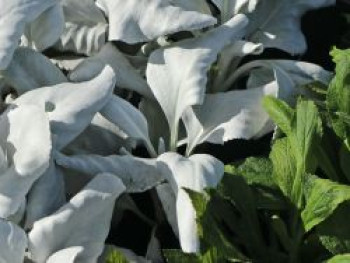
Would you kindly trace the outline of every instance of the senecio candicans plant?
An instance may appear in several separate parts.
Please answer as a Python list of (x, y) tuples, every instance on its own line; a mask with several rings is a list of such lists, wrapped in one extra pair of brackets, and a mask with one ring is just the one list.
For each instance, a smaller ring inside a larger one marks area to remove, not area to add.
[[(303, 91), (300, 86), (317, 81), (327, 86), (332, 75), (319, 66), (305, 62), (285, 60), (253, 60), (242, 64), (243, 57), (261, 54), (265, 48), (276, 48), (295, 55), (306, 51), (306, 42), (300, 29), (300, 17), (309, 10), (334, 4), (335, 0), (133, 0), (0, 0), (0, 89), (1, 93), (0, 144), (0, 262), (12, 263), (31, 262), (39, 263), (70, 262), (104, 262), (105, 240), (109, 232), (115, 202), (122, 193), (138, 193), (150, 190), (155, 193), (184, 253), (196, 253), (200, 247), (196, 222), (196, 212), (187, 191), (203, 192), (205, 188), (217, 186), (224, 174), (224, 163), (208, 154), (193, 154), (195, 147), (205, 142), (219, 144), (238, 138), (250, 139), (261, 137), (276, 128), (261, 104), (266, 94), (292, 103)], [(115, 248), (131, 261), (146, 262), (151, 258), (139, 258), (126, 248)], [(132, 150), (137, 146), (143, 146), (148, 152), (143, 156), (132, 156)], [(187, 149), (183, 155), (176, 152), (181, 145)], [(50, 52), (43, 54), (50, 47)]]

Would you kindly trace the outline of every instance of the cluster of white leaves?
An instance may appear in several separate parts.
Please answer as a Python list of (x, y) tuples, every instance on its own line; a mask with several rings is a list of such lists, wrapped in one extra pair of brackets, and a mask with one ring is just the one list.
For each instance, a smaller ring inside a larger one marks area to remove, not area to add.
[[(314, 64), (287, 60), (257, 60), (241, 65), (243, 56), (261, 54), (265, 48), (277, 48), (292, 54), (300, 54), (306, 50), (305, 40), (300, 29), (300, 17), (309, 10), (334, 4), (335, 0), (192, 0), (0, 0), (0, 89), (1, 93), (0, 140), (0, 262), (20, 263), (25, 262), (96, 262), (104, 258), (105, 240), (109, 232), (115, 201), (123, 193), (138, 193), (153, 189), (157, 194), (166, 216), (184, 252), (197, 252), (200, 246), (195, 222), (196, 214), (185, 188), (200, 192), (209, 187), (216, 187), (223, 175), (223, 162), (207, 154), (193, 154), (196, 146), (205, 142), (219, 144), (235, 139), (254, 139), (273, 131), (274, 127), (262, 107), (261, 100), (266, 95), (277, 96), (291, 102), (302, 92), (299, 86), (315, 81), (327, 83), (331, 74)], [(149, 156), (133, 156), (132, 151), (136, 146), (145, 147)], [(128, 257), (141, 262), (146, 261), (125, 248), (117, 248)], [(184, 157), (175, 151), (182, 145), (187, 145)], [(149, 246), (159, 248), (154, 237)], [(139, 103), (128, 101), (131, 97), (139, 99)], [(239, 81), (245, 76), (249, 77), (246, 83)]]

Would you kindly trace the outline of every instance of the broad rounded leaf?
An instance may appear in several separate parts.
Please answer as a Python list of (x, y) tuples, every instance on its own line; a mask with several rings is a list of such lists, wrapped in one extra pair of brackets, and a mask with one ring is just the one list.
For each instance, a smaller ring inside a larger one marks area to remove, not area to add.
[(105, 157), (96, 155), (87, 155), (65, 156), (61, 154), (57, 154), (56, 160), (59, 165), (65, 168), (75, 170), (88, 175), (93, 176), (98, 173), (106, 172), (115, 174), (117, 176), (121, 179), (126, 187), (126, 192), (143, 192), (152, 188), (162, 182), (164, 178), (157, 169), (156, 163), (156, 159), (144, 159), (126, 155), (127, 156), (120, 156), (114, 155)]
[(183, 119), (188, 134), (187, 143), (187, 155), (193, 150), (195, 146), (206, 141), (213, 143), (222, 144), (226, 141), (234, 139), (250, 139), (256, 136), (265, 126), (269, 120), (269, 117), (262, 106), (262, 98), (266, 95), (272, 95), (276, 96), (277, 90), (277, 86), (274, 81), (268, 85), (258, 88), (243, 90), (236, 90), (228, 92), (212, 94), (206, 95), (203, 105), (190, 107), (184, 112)]
[(50, 127), (53, 134), (57, 137), (55, 147), (60, 150), (79, 135), (90, 123), (95, 114), (108, 102), (114, 88), (115, 80), (115, 75), (112, 69), (107, 65), (98, 76), (89, 81), (75, 84), (73, 83), (64, 83), (49, 87), (40, 88), (27, 93), (21, 96), (13, 102), (16, 105), (20, 105), (35, 104), (47, 111), (50, 121)]
[(117, 40), (129, 43), (145, 42), (155, 39), (159, 37), (186, 30), (192, 30), (204, 28), (215, 24), (216, 20), (214, 17), (196, 12), (190, 11), (186, 11), (178, 7), (171, 5), (170, 0), (128, 0), (127, 2), (123, 0), (97, 0), (97, 3), (109, 18), (109, 40)]
[(51, 158), (49, 167), (33, 185), (27, 196), (27, 203), (25, 223), (25, 228), (30, 229), (34, 222), (42, 218), (51, 214), (60, 208), (66, 201), (65, 190), (63, 176), (62, 172), (59, 167), (57, 167), (52, 158)]
[(1, 0), (0, 3), (1, 8), (0, 11), (0, 37), (1, 41), (0, 52), (0, 70), (4, 69), (8, 66), (11, 61), (13, 54), (19, 43), (21, 37), (24, 32), (26, 25), (32, 22), (48, 9), (57, 3), (57, 0), (10, 0), (12, 1), (5, 0)]
[(82, 61), (69, 75), (70, 80), (76, 82), (85, 81), (90, 79), (97, 75), (104, 66), (108, 65), (112, 67), (117, 77), (116, 80), (116, 84), (118, 87), (127, 89), (138, 92), (140, 94), (147, 97), (153, 98), (153, 95), (145, 80), (136, 70), (130, 63), (126, 57), (111, 43), (109, 43), (102, 47), (99, 53), (93, 56)]
[(190, 106), (203, 103), (207, 80), (207, 72), (211, 65), (217, 58), (217, 54), (228, 44), (241, 38), (248, 21), (244, 15), (238, 15), (225, 24), (208, 32), (199, 38), (191, 39), (176, 43), (169, 47), (157, 50), (151, 54), (147, 69), (147, 80), (155, 96), (162, 108), (167, 118), (173, 138), (178, 136), (176, 136), (179, 121), (185, 109)]
[[(72, 257), (72, 251), (65, 250), (74, 247), (82, 247), (77, 256), (77, 261), (89, 263), (94, 263), (103, 251), (105, 240), (109, 231), (110, 223), (116, 198), (126, 189), (121, 181), (114, 175), (108, 174), (99, 174), (81, 191), (55, 213), (34, 223), (33, 229), (29, 234), (29, 249), (32, 259), (38, 263), (44, 263), (51, 256), (55, 253), (59, 252), (61, 259), (64, 254)], [(60, 252), (62, 250), (66, 253)]]
[(25, 31), (25, 37), (27, 42), (26, 44), (38, 50), (44, 50), (49, 47), (55, 44), (57, 40), (58, 40), (64, 29), (64, 17), (63, 10), (60, 4), (58, 3), (48, 9), (44, 12), (35, 20), (30, 24), (27, 27)]
[(67, 79), (63, 73), (46, 57), (40, 53), (28, 48), (19, 47), (15, 52), (12, 60), (7, 69), (1, 71), (1, 74), (4, 78), (6, 82), (16, 89), (17, 94), (22, 94), (28, 91), (39, 88), (59, 84), (67, 81)]
[(127, 101), (117, 96), (113, 96), (108, 103), (104, 106), (100, 112), (106, 119), (110, 121), (122, 130), (129, 138), (134, 140), (139, 141), (145, 145), (151, 155), (156, 156), (156, 153), (150, 141), (148, 133), (148, 126), (147, 121), (141, 112), (130, 103)]
[(71, 51), (80, 54), (91, 55), (97, 52), (102, 48), (106, 41), (108, 29), (108, 25), (103, 13), (96, 5), (94, 0), (62, 0), (61, 3), (62, 4), (65, 18), (65, 29), (59, 41), (55, 47), (62, 51)]
[(191, 201), (184, 188), (190, 189), (199, 192), (203, 192), (204, 189), (208, 187), (214, 187), (218, 184), (224, 173), (224, 164), (215, 158), (209, 155), (202, 154), (192, 155), (189, 159), (175, 153), (165, 153), (158, 157), (158, 167), (163, 176), (168, 180), (176, 197), (176, 211), (177, 223), (179, 231), (179, 237), (182, 250), (187, 253), (198, 252), (199, 248), (199, 242), (197, 234), (196, 218), (196, 214)]
[(176, 6), (180, 7), (185, 10), (188, 11), (194, 11), (199, 12), (205, 14), (211, 14), (210, 8), (206, 0), (190, 0), (192, 1), (184, 0), (170, 0), (171, 3)]
[(249, 40), (258, 43), (262, 43), (266, 47), (278, 48), (283, 50), (292, 54), (297, 54), (304, 53), (307, 47), (305, 38), (301, 30), (300, 22), (301, 18), (307, 11), (335, 4), (335, 0), (298, 0), (294, 1), (286, 0), (272, 0), (270, 1), (259, 1), (257, 6), (253, 13), (249, 17), (251, 21), (249, 28)]
[(22, 204), (25, 197), (33, 184), (43, 173), (48, 168), (51, 149), (51, 140), (49, 126), (49, 121), (46, 113), (37, 107), (28, 105), (15, 108), (11, 108), (1, 115), (0, 120), (0, 145), (2, 153), (0, 184), (0, 218), (7, 218), (16, 213)]
[(5, 263), (23, 263), (25, 254), (25, 251), (27, 247), (27, 238), (25, 232), (21, 228), (14, 224), (0, 219), (0, 262)]
[(71, 247), (64, 249), (60, 250), (49, 257), (46, 263), (75, 263), (79, 259), (79, 255), (84, 252), (84, 248), (80, 246), (73, 246), (75, 247)]

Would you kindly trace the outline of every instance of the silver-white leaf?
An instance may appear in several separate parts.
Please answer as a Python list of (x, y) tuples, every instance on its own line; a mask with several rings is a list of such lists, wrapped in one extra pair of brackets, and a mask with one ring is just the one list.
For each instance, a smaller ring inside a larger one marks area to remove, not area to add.
[[(56, 253), (55, 257), (63, 260), (60, 262), (76, 262), (70, 260), (75, 257), (78, 262), (95, 263), (103, 251), (105, 240), (109, 231), (112, 214), (116, 198), (126, 189), (121, 181), (115, 175), (109, 174), (99, 174), (80, 192), (75, 196), (65, 205), (53, 214), (40, 220), (35, 222), (33, 228), (29, 234), (29, 251), (33, 260), (38, 263), (43, 263)], [(81, 247), (81, 249), (73, 249), (73, 247)], [(52, 262), (58, 262), (54, 260), (51, 258)], [(56, 252), (60, 253), (59, 257)]]
[(127, 136), (131, 139), (144, 144), (152, 156), (156, 157), (157, 154), (150, 140), (148, 133), (148, 126), (147, 121), (142, 113), (129, 102), (117, 96), (112, 96), (109, 102), (101, 109), (100, 114), (110, 121), (126, 133)]
[(99, 75), (90, 81), (79, 83), (64, 83), (49, 87), (40, 88), (26, 93), (21, 96), (13, 102), (16, 105), (22, 105), (35, 104), (47, 111), (50, 121), (50, 127), (53, 134), (57, 137), (55, 145), (57, 149), (61, 149), (79, 135), (90, 123), (94, 116), (109, 100), (115, 85), (115, 75), (112, 69), (107, 65)]
[(194, 11), (205, 14), (211, 14), (210, 8), (206, 0), (194, 0), (190, 1), (186, 0), (170, 0), (171, 3), (176, 6), (180, 7), (185, 10), (190, 11)]
[(112, 67), (117, 77), (116, 80), (116, 85), (121, 88), (124, 88), (130, 90), (135, 91), (144, 96), (151, 98), (153, 97), (153, 95), (145, 80), (136, 70), (130, 63), (126, 57), (111, 43), (107, 43), (96, 55), (86, 59), (73, 70), (69, 75), (69, 79), (75, 82), (79, 82), (89, 80), (98, 74), (102, 68), (106, 65), (108, 65)]
[(179, 42), (170, 47), (157, 50), (151, 54), (147, 69), (147, 80), (155, 96), (162, 108), (167, 118), (171, 133), (171, 143), (174, 148), (176, 143), (179, 121), (185, 109), (190, 106), (203, 103), (207, 81), (207, 72), (211, 65), (217, 58), (217, 54), (226, 46), (236, 40), (240, 39), (248, 22), (247, 18), (243, 15), (237, 15), (225, 24), (208, 32), (200, 37)]
[(307, 46), (305, 38), (301, 30), (301, 18), (307, 11), (335, 4), (335, 0), (298, 0), (294, 1), (284, 0), (271, 0), (269, 1), (258, 1), (258, 5), (254, 11), (250, 16), (251, 22), (249, 28), (249, 40), (257, 43), (261, 43), (266, 47), (278, 48), (292, 54), (296, 54), (305, 53)]
[(40, 53), (28, 48), (19, 47), (14, 53), (13, 58), (6, 70), (0, 71), (6, 82), (16, 89), (17, 94), (22, 94), (28, 91), (43, 87), (51, 86), (65, 82), (67, 82), (67, 79), (63, 73), (46, 57)]
[(106, 37), (108, 30), (108, 24), (102, 12), (96, 5), (94, 0), (64, 0), (60, 2), (62, 4), (65, 17), (65, 29), (59, 41), (55, 47), (61, 51), (71, 51), (80, 54), (91, 55), (97, 53), (102, 48), (106, 41)]
[(0, 37), (1, 41), (0, 54), (0, 70), (4, 69), (8, 66), (12, 59), (13, 54), (19, 43), (22, 35), (25, 29), (25, 26), (37, 19), (40, 15), (51, 7), (59, 2), (56, 0), (29, 0), (25, 1), (19, 0), (1, 0), (0, 3), (1, 8), (0, 11)]
[(126, 187), (126, 192), (143, 192), (152, 188), (161, 183), (164, 179), (157, 169), (156, 160), (154, 159), (147, 159), (139, 158), (127, 155), (123, 156), (111, 155), (113, 156), (85, 155), (67, 156), (58, 153), (56, 159), (57, 163), (64, 168), (75, 170), (90, 176), (94, 176), (95, 174), (105, 172), (114, 174), (121, 179)]
[(0, 159), (1, 164), (0, 189), (0, 218), (6, 218), (15, 214), (21, 207), (24, 199), (33, 184), (45, 171), (48, 168), (51, 150), (51, 141), (49, 125), (49, 121), (46, 113), (37, 107), (28, 105), (9, 109), (0, 116), (0, 150), (1, 154)]
[(51, 158), (49, 167), (33, 185), (27, 196), (27, 203), (25, 223), (25, 228), (28, 229), (32, 228), (34, 222), (53, 213), (66, 203), (65, 189), (62, 171), (59, 167), (57, 167), (52, 158)]
[(105, 118), (98, 112), (93, 118), (89, 126), (76, 138), (66, 147), (65, 146), (64, 152), (71, 155), (76, 154), (96, 154), (104, 156), (110, 155), (117, 154), (122, 147), (129, 151), (131, 151), (136, 145), (132, 140), (128, 140), (127, 135), (118, 127), (114, 124), (109, 121)]
[(224, 173), (224, 164), (215, 158), (209, 155), (201, 154), (193, 155), (188, 158), (183, 157), (176, 153), (172, 153), (168, 152), (158, 157), (158, 167), (162, 174), (168, 181), (176, 197), (176, 214), (180, 243), (182, 250), (186, 253), (194, 253), (199, 251), (199, 241), (197, 232), (196, 217), (195, 210), (189, 197), (184, 188), (190, 189), (194, 191), (201, 192), (208, 187), (215, 187), (221, 179)]
[(109, 40), (114, 40), (123, 41), (127, 43), (131, 43), (146, 42), (157, 38), (163, 36), (175, 33), (181, 31), (189, 31), (204, 28), (215, 24), (216, 20), (214, 17), (196, 12), (184, 10), (171, 4), (169, 0), (131, 0), (127, 1), (121, 0), (97, 0), (96, 2), (106, 14), (109, 19)]
[(30, 46), (37, 50), (41, 51), (55, 44), (61, 35), (64, 29), (64, 17), (63, 10), (60, 4), (57, 3), (51, 7), (44, 12), (35, 20), (26, 27), (25, 31), (26, 45)]
[(265, 95), (269, 95), (276, 96), (278, 90), (275, 82), (262, 87), (243, 90), (237, 90), (221, 93), (211, 94), (207, 94), (204, 103), (201, 105), (188, 108), (183, 115), (183, 121), (187, 131), (188, 137), (187, 154), (189, 155), (197, 145), (206, 141), (211, 143), (222, 144), (228, 140), (237, 139), (250, 139), (256, 136), (261, 131), (268, 121), (269, 117), (262, 105), (262, 100)]
[(14, 224), (10, 222), (0, 219), (0, 263), (23, 263), (25, 254), (25, 251), (27, 247), (27, 238), (25, 232), (21, 228)]

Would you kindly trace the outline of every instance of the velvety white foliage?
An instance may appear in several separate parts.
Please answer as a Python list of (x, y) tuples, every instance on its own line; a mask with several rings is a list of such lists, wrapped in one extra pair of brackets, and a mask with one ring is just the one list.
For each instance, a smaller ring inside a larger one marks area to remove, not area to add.
[(203, 192), (204, 189), (208, 187), (215, 187), (223, 176), (224, 172), (224, 164), (210, 155), (200, 154), (193, 155), (188, 158), (183, 157), (176, 153), (172, 153), (168, 152), (158, 157), (158, 168), (168, 181), (176, 197), (176, 215), (170, 215), (172, 216), (176, 216), (179, 233), (180, 244), (183, 251), (189, 253), (194, 252), (198, 252), (199, 248), (199, 242), (197, 234), (196, 215), (190, 199), (184, 188), (190, 189), (199, 192)]
[(218, 69), (213, 83), (210, 90), (215, 92), (221, 90), (225, 81), (232, 73), (238, 66), (244, 56), (251, 55), (260, 55), (264, 50), (263, 45), (241, 40), (237, 40), (234, 44), (230, 45), (225, 48), (220, 52), (218, 60), (216, 65)]
[(71, 71), (79, 65), (86, 57), (82, 56), (60, 56), (58, 57), (52, 58), (50, 59), (53, 64), (54, 64), (62, 70), (69, 72)]
[(48, 117), (44, 111), (37, 107), (27, 105), (9, 109), (0, 116), (0, 203), (0, 218), (6, 218), (15, 214), (20, 208), (26, 195), (35, 181), (48, 169), (51, 149), (51, 142)]
[(17, 94), (22, 94), (28, 91), (39, 88), (59, 84), (67, 81), (67, 79), (63, 73), (46, 57), (40, 53), (28, 48), (19, 47), (14, 53), (12, 61), (6, 69), (0, 72), (0, 73), (4, 78), (6, 82), (16, 89)]
[(151, 54), (147, 69), (147, 80), (155, 96), (162, 108), (167, 118), (173, 139), (172, 144), (177, 138), (177, 132), (179, 121), (185, 109), (190, 106), (203, 103), (207, 79), (207, 72), (212, 63), (216, 60), (218, 54), (225, 46), (242, 37), (245, 28), (248, 22), (247, 18), (243, 15), (237, 15), (225, 24), (208, 32), (200, 37), (179, 42), (169, 47), (157, 50)]
[(159, 146), (159, 140), (164, 140), (166, 147), (168, 144), (170, 135), (167, 120), (160, 106), (156, 100), (152, 100), (143, 98), (139, 104), (139, 108), (147, 120), (148, 126), (149, 136), (152, 143), (157, 150)]
[(301, 30), (300, 21), (303, 14), (310, 10), (335, 4), (335, 0), (298, 0), (294, 1), (284, 0), (273, 0), (269, 1), (259, 1), (256, 8), (250, 17), (251, 21), (249, 34), (250, 33), (249, 39), (250, 41), (263, 43), (265, 47), (271, 47), (278, 48), (293, 54), (299, 54), (305, 52), (307, 47), (306, 45), (306, 41)]
[(89, 80), (98, 74), (105, 65), (108, 65), (112, 67), (117, 77), (116, 80), (116, 84), (118, 87), (127, 89), (138, 92), (140, 94), (147, 97), (153, 97), (152, 93), (146, 81), (136, 70), (130, 63), (126, 57), (111, 43), (109, 43), (102, 47), (99, 53), (92, 57), (86, 59), (73, 70), (69, 75), (70, 80), (77, 82)]
[(32, 22), (39, 17), (42, 13), (46, 11), (51, 7), (57, 4), (57, 0), (10, 0), (12, 1), (4, 0), (0, 0), (0, 37), (1, 41), (0, 52), (0, 70), (4, 69), (8, 66), (11, 61), (13, 54), (19, 43), (21, 37), (24, 32), (25, 26)]
[(109, 40), (117, 40), (129, 43), (146, 42), (157, 38), (158, 37), (163, 36), (181, 31), (200, 29), (216, 24), (216, 20), (214, 17), (196, 12), (184, 10), (171, 4), (169, 0), (97, 0), (96, 2), (106, 14), (109, 19)]
[(33, 185), (29, 192), (27, 196), (27, 204), (25, 222), (25, 228), (30, 229), (35, 221), (36, 221), (51, 214), (61, 207), (66, 202), (65, 191), (63, 176), (61, 169), (55, 165), (53, 158), (51, 158), (49, 167)]
[(58, 2), (44, 12), (36, 19), (32, 23), (28, 24), (25, 30), (24, 34), (25, 41), (25, 45), (30, 46), (37, 50), (43, 50), (55, 44), (58, 39), (62, 33), (64, 29), (64, 17), (63, 10), (60, 4)]
[(84, 254), (84, 248), (80, 246), (75, 246), (71, 247), (60, 250), (49, 257), (47, 261), (44, 263), (64, 263), (62, 262), (69, 263), (74, 263), (82, 259), (79, 259), (79, 254), (80, 256), (83, 252)]
[(27, 247), (27, 238), (25, 232), (21, 228), (14, 224), (10, 222), (0, 219), (0, 263), (23, 263), (25, 254), (25, 250)]
[(108, 24), (102, 12), (96, 5), (94, 0), (61, 0), (65, 17), (65, 28), (58, 43), (57, 42), (56, 48), (63, 51), (71, 51), (80, 54), (91, 55), (97, 52), (102, 48), (106, 41), (106, 37), (108, 29)]
[(263, 128), (269, 120), (269, 115), (265, 112), (261, 103), (264, 96), (269, 95), (276, 96), (278, 88), (274, 81), (266, 86), (244, 90), (236, 90), (228, 92), (212, 94), (207, 94), (202, 105), (188, 108), (184, 114), (183, 119), (188, 135), (187, 155), (191, 153), (195, 146), (206, 141), (213, 143), (222, 144), (228, 140), (237, 139), (250, 139), (258, 134)]
[(90, 81), (79, 83), (64, 83), (49, 87), (40, 88), (24, 94), (13, 102), (16, 105), (23, 105), (34, 104), (47, 111), (50, 121), (50, 127), (52, 132), (56, 137), (56, 148), (61, 149), (79, 135), (90, 123), (95, 114), (108, 102), (115, 84), (115, 75), (113, 71), (110, 67), (106, 66), (99, 75)]
[(170, 0), (171, 3), (176, 6), (180, 7), (185, 10), (190, 11), (194, 11), (206, 14), (211, 14), (211, 12), (209, 6), (206, 1), (207, 0), (190, 0), (192, 1), (186, 0)]
[(249, 14), (250, 22), (248, 33), (248, 39), (257, 43), (263, 43), (265, 47), (271, 47), (278, 48), (293, 54), (298, 54), (306, 51), (306, 42), (301, 30), (300, 22), (301, 18), (307, 11), (335, 4), (335, 0), (298, 0), (294, 1), (284, 0), (271, 0), (267, 1), (257, 0), (212, 0), (220, 9), (223, 22), (238, 13), (242, 13)]
[(174, 191), (172, 190), (172, 186), (168, 183), (165, 182), (156, 187), (157, 194), (161, 203), (166, 216), (169, 223), (172, 228), (173, 231), (178, 238), (179, 236), (179, 229), (177, 221), (176, 212), (176, 195)]
[(316, 81), (319, 81), (325, 84), (329, 83), (332, 76), (330, 72), (317, 65), (311, 63), (287, 60), (258, 60), (245, 64), (233, 73), (223, 86), (223, 89), (229, 89), (232, 84), (241, 77), (250, 74), (247, 84), (248, 88), (257, 87), (268, 83), (275, 80), (278, 82), (279, 89), (278, 90), (278, 97), (286, 100), (290, 100), (300, 93), (299, 87), (308, 83)]
[(64, 152), (70, 154), (97, 154), (105, 156), (119, 153), (120, 148), (124, 147), (125, 149), (130, 151), (136, 146), (134, 142), (128, 139), (126, 134), (118, 127), (114, 124), (109, 121), (105, 118), (99, 113), (97, 113), (92, 120), (89, 126), (75, 139), (64, 149)]
[(34, 223), (33, 229), (29, 234), (29, 250), (32, 258), (36, 263), (55, 262), (59, 259), (63, 262), (78, 262), (95, 263), (103, 251), (104, 243), (108, 233), (113, 210), (116, 198), (126, 189), (121, 181), (115, 175), (109, 174), (99, 174), (80, 192), (70, 200), (67, 204), (60, 208), (57, 212)]
[(222, 22), (227, 22), (230, 18), (239, 13), (245, 13), (253, 11), (256, 7), (257, 3), (261, 0), (212, 0), (213, 3), (217, 6), (221, 13), (221, 18)]
[(117, 96), (112, 96), (110, 100), (100, 111), (101, 115), (125, 132), (129, 139), (133, 140), (143, 143), (149, 151), (151, 155), (156, 156), (156, 153), (149, 138), (148, 131), (148, 126), (147, 121), (141, 112), (130, 103), (127, 101)]
[(139, 158), (127, 155), (123, 156), (112, 155), (112, 156), (87, 155), (65, 156), (61, 154), (57, 154), (56, 160), (59, 165), (65, 168), (75, 170), (88, 175), (94, 175), (98, 173), (112, 173), (119, 177), (124, 183), (127, 192), (143, 192), (152, 188), (162, 182), (164, 177), (158, 172), (155, 159), (147, 159)]

